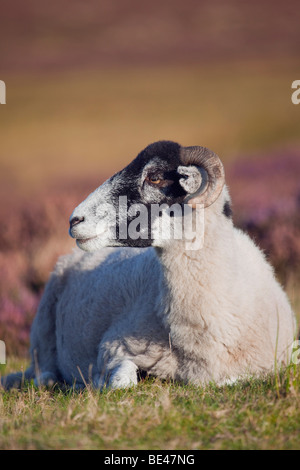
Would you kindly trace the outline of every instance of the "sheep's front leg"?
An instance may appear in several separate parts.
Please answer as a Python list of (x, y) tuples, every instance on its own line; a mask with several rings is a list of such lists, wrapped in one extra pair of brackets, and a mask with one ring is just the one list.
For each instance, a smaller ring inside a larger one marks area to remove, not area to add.
[(58, 279), (54, 272), (48, 282), (37, 313), (32, 326), (31, 333), (31, 356), (32, 360), (31, 365), (32, 375), (36, 386), (51, 386), (58, 381), (59, 374), (57, 365), (56, 340), (56, 296)]
[(98, 349), (97, 368), (98, 377), (97, 378), (98, 387), (102, 389), (105, 385), (112, 388), (123, 388), (132, 386), (137, 384), (137, 370), (141, 369), (159, 377), (172, 377), (175, 366), (177, 361), (170, 348), (168, 332), (164, 329), (164, 325), (157, 318), (153, 312), (149, 312), (148, 316), (139, 317), (139, 311), (134, 310), (129, 318), (125, 315), (108, 330), (106, 332), (102, 339)]
[(96, 387), (102, 389), (105, 387), (115, 389), (125, 388), (137, 385), (137, 367), (130, 359), (125, 359), (117, 365), (108, 372), (106, 373), (102, 373), (100, 376), (96, 377)]

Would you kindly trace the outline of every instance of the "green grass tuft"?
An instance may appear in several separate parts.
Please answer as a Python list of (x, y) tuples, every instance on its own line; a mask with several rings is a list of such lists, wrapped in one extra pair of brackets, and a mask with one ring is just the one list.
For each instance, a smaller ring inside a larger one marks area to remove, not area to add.
[(30, 384), (21, 391), (0, 391), (0, 449), (78, 449), (129, 450), (136, 449), (167, 450), (224, 449), (300, 449), (300, 366), (293, 365), (283, 370), (277, 371), (277, 375), (271, 374), (263, 379), (254, 379), (220, 387), (213, 384), (203, 387), (181, 384), (150, 378), (140, 382), (137, 387), (124, 390), (105, 390), (102, 394), (89, 388), (77, 393), (71, 389), (62, 390), (57, 388), (53, 390), (39, 389)]

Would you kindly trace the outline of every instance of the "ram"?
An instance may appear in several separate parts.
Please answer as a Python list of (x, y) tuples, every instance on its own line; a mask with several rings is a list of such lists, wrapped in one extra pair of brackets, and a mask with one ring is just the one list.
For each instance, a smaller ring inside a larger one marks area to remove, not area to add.
[[(231, 205), (222, 163), (216, 154), (204, 147), (183, 147), (171, 141), (161, 141), (149, 145), (128, 166), (105, 182), (75, 209), (70, 219), (70, 233), (81, 250), (75, 249), (73, 253), (60, 259), (46, 287), (31, 333), (31, 364), (24, 377), (35, 380), (37, 384), (64, 382), (80, 387), (89, 382), (96, 387), (122, 388), (136, 384), (139, 370), (161, 378), (170, 378), (187, 383), (202, 384), (212, 381), (219, 384), (272, 370), (275, 363), (287, 364), (290, 358), (295, 329), (295, 319), (288, 300), (263, 254), (250, 238), (234, 226), (231, 217)], [(5, 377), (2, 383), (8, 387), (21, 385), (22, 373), (15, 373)], [(137, 213), (144, 215), (137, 224)], [(188, 224), (191, 230), (182, 230)], [(173, 230), (159, 229), (168, 226)]]

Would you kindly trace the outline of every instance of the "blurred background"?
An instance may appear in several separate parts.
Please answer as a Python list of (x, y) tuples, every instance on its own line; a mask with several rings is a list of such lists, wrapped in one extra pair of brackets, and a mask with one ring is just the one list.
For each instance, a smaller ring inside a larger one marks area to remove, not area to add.
[(137, 1), (82, 0), (41, 2), (37, 0), (2, 0), (0, 15), (0, 79), (6, 83), (6, 105), (0, 105), (0, 338), (6, 342), (7, 354), (25, 355), (27, 351), (30, 326), (46, 282), (58, 256), (71, 250), (75, 245), (68, 235), (68, 219), (74, 207), (107, 177), (119, 170), (151, 142), (162, 139), (174, 140), (184, 145), (202, 145), (212, 148), (223, 160), (232, 197), (235, 224), (249, 231), (275, 267), (277, 275), (288, 291), (293, 307), (300, 312), (300, 107), (291, 102), (291, 83), (300, 78), (300, 7), (298, 1), (258, 0), (243, 2), (236, 0), (167, 0)]

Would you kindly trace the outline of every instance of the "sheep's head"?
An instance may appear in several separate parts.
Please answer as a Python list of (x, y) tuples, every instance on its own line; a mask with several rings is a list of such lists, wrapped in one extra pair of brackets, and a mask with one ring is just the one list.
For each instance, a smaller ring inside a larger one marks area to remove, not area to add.
[[(171, 221), (171, 225), (186, 214), (191, 215), (196, 208), (205, 208), (211, 206), (221, 194), (225, 179), (223, 166), (218, 156), (208, 149), (203, 147), (183, 147), (176, 143), (168, 141), (161, 141), (152, 144), (145, 148), (129, 165), (106, 181), (75, 209), (70, 219), (70, 235), (75, 238), (79, 247), (87, 251), (92, 251), (105, 246), (126, 246), (137, 247), (158, 246), (162, 245), (162, 237), (158, 235), (157, 228), (161, 220)], [(189, 211), (182, 211), (187, 207)]]

